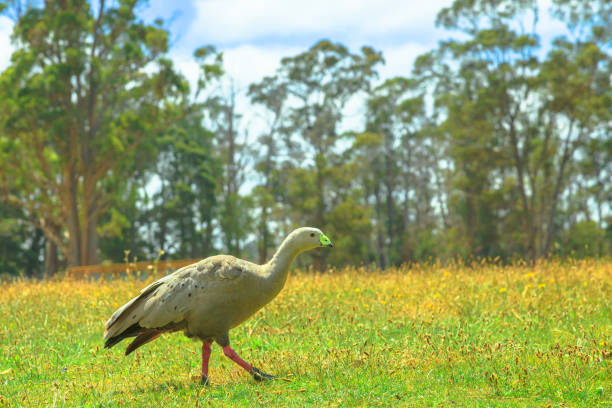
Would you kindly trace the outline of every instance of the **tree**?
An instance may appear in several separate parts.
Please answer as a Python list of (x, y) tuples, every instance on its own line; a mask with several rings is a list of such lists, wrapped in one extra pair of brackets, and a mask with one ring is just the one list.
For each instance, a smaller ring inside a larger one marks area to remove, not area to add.
[(553, 0), (551, 9), (553, 13), (559, 20), (563, 21), (574, 35), (579, 38), (597, 43), (608, 48), (612, 45), (612, 26), (609, 21), (612, 21), (612, 3), (606, 0)]
[[(488, 232), (482, 235), (482, 243), (495, 241), (494, 237), (516, 235), (521, 244), (519, 250), (531, 261), (547, 254), (555, 236), (559, 203), (568, 182), (568, 173), (576, 158), (576, 152), (583, 147), (597, 126), (601, 125), (601, 112), (606, 100), (596, 89), (609, 89), (609, 81), (601, 69), (609, 65), (606, 54), (593, 43), (570, 45), (559, 39), (545, 62), (541, 64), (536, 54), (540, 42), (535, 30), (538, 13), (537, 4), (532, 1), (457, 1), (439, 13), (437, 23), (447, 28), (460, 30), (469, 38), (464, 41), (451, 40), (443, 43), (437, 55), (441, 63), (427, 74), (433, 79), (440, 72), (451, 73), (452, 80), (444, 79), (437, 86), (437, 105), (445, 109), (445, 125), (455, 152), (461, 155), (454, 157), (455, 168), (466, 172), (466, 187), (491, 189), (468, 192), (466, 214), (478, 218), (466, 219), (466, 227)], [(523, 20), (534, 22), (530, 32), (513, 30), (513, 19), (520, 15)], [(522, 228), (516, 234), (510, 230), (517, 222)], [(505, 222), (498, 221), (504, 213)]]
[(159, 149), (161, 153), (157, 160), (155, 174), (161, 185), (159, 190), (153, 197), (154, 207), (150, 212), (152, 220), (157, 228), (155, 235), (158, 248), (176, 258), (201, 258), (211, 253), (213, 249), (213, 222), (217, 205), (216, 193), (218, 189), (218, 181), (221, 177), (221, 158), (213, 154), (213, 133), (203, 127), (202, 113), (194, 112), (179, 122), (160, 139)]
[(34, 7), (38, 7), (42, 0), (6, 0), (4, 1), (0, 1), (0, 12), (8, 16), (14, 21), (18, 21), (23, 15), (28, 10)]
[(233, 81), (229, 79), (229, 84), (227, 88), (220, 84), (219, 89), (211, 94), (205, 101), (203, 105), (207, 110), (207, 122), (210, 128), (215, 135), (215, 148), (221, 156), (223, 169), (222, 180), (219, 184), (222, 199), (220, 203), (219, 222), (225, 247), (230, 253), (240, 256), (244, 248), (243, 244), (250, 231), (251, 220), (250, 211), (252, 205), (250, 197), (241, 194), (241, 187), (245, 184), (247, 160), (249, 153), (249, 148), (247, 142), (248, 134), (241, 132), (240, 123), (241, 115), (237, 110), (236, 100), (238, 93)]
[[(608, 138), (612, 114), (609, 108), (612, 103), (611, 79), (612, 71), (612, 57), (592, 41), (570, 43), (565, 38), (555, 40), (554, 47), (542, 67), (541, 76), (550, 96), (546, 107), (556, 124), (556, 131), (562, 135), (558, 141), (559, 154), (557, 176), (552, 194), (547, 222), (548, 228), (543, 247), (545, 254), (549, 251), (555, 236), (557, 222), (556, 217), (563, 188), (567, 183), (578, 152), (588, 153), (596, 146), (604, 147), (603, 141)], [(596, 180), (606, 168), (604, 148), (604, 157), (598, 153), (592, 156)], [(601, 197), (596, 196), (596, 202), (600, 201)]]
[(138, 260), (154, 259), (158, 254), (157, 249), (152, 240), (148, 240), (147, 227), (151, 222), (151, 214), (147, 209), (148, 197), (146, 193), (145, 177), (139, 171), (138, 175), (132, 175), (121, 192), (116, 193), (109, 209), (100, 217), (98, 231), (99, 236), (100, 258), (104, 261), (111, 261), (115, 263), (123, 263), (126, 259), (126, 253), (129, 260)]
[(257, 230), (259, 263), (265, 263), (268, 257), (268, 252), (275, 243), (272, 237), (270, 223), (279, 220), (272, 217), (273, 213), (279, 210), (279, 205), (285, 195), (286, 191), (283, 174), (281, 168), (280, 157), (285, 151), (279, 140), (283, 130), (283, 123), (288, 95), (287, 84), (280, 81), (276, 76), (262, 78), (261, 82), (250, 85), (248, 93), (252, 103), (261, 105), (269, 111), (270, 117), (267, 130), (257, 138), (259, 143), (264, 148), (256, 159), (255, 170), (261, 175), (262, 181), (253, 189), (253, 197), (260, 211)]
[(0, 91), (3, 147), (12, 157), (0, 167), (0, 178), (4, 184), (11, 184), (9, 174), (18, 176), (23, 182), (20, 187), (24, 193), (18, 196), (10, 195), (4, 198), (23, 209), (31, 221), (43, 230), (48, 240), (59, 247), (70, 265), (95, 264), (98, 258), (98, 219), (111, 205), (114, 195), (124, 187), (124, 182), (138, 165), (134, 160), (136, 150), (144, 151), (154, 136), (175, 122), (184, 101), (187, 85), (183, 78), (176, 74), (170, 61), (163, 57), (168, 48), (168, 34), (159, 21), (150, 26), (136, 19), (135, 10), (142, 2), (134, 0), (119, 1), (115, 7), (107, 7), (104, 0), (99, 2), (97, 15), (93, 15), (89, 2), (84, 0), (71, 0), (58, 2), (46, 2), (43, 8), (30, 8), (15, 25), (14, 40), (17, 48), (12, 57), (12, 65), (0, 77)]
[[(348, 167), (343, 167), (344, 163), (338, 151), (338, 143), (342, 136), (338, 131), (342, 118), (343, 110), (349, 100), (358, 93), (369, 88), (371, 79), (376, 77), (375, 67), (383, 61), (381, 54), (370, 47), (363, 47), (360, 54), (352, 54), (344, 45), (322, 40), (305, 52), (293, 57), (284, 58), (276, 74), (276, 83), (270, 89), (286, 88), (286, 108), (282, 116), (282, 128), (281, 133), (293, 167), (288, 169), (289, 187), (287, 194), (287, 209), (291, 212), (290, 219), (296, 223), (319, 226), (324, 229), (328, 224), (328, 213), (346, 198), (345, 191), (333, 188), (334, 184), (342, 189), (353, 181), (346, 179)], [(323, 268), (327, 253), (319, 252), (312, 255), (317, 269)], [(294, 163), (306, 163), (299, 167)]]
[(214, 252), (214, 233), (218, 212), (217, 194), (222, 176), (222, 159), (214, 147), (214, 134), (204, 126), (203, 118), (207, 101), (201, 102), (197, 98), (223, 76), (222, 56), (213, 46), (207, 45), (195, 50), (194, 57), (199, 66), (199, 74), (195, 89), (181, 118), (166, 131), (157, 135), (151, 144), (155, 157), (154, 161), (141, 156), (135, 159), (146, 164), (127, 181), (128, 185), (122, 196), (117, 196), (109, 213), (105, 216), (99, 229), (103, 237), (101, 244), (103, 254), (119, 263), (125, 258), (125, 250), (129, 250), (132, 257), (152, 259), (158, 256), (162, 250), (162, 258), (197, 258), (204, 257)]
[(377, 226), (377, 244), (380, 255), (379, 263), (382, 267), (397, 262), (397, 237), (399, 224), (396, 218), (397, 209), (396, 198), (399, 192), (401, 171), (397, 150), (401, 149), (401, 119), (399, 119), (399, 105), (408, 92), (412, 82), (406, 78), (396, 77), (388, 80), (373, 90), (367, 102), (366, 131), (378, 136), (378, 142), (373, 145), (365, 142), (365, 146), (376, 146), (376, 150), (364, 152), (364, 159), (369, 156), (370, 160), (361, 161), (366, 165), (364, 172), (369, 181), (367, 184), (374, 197)]
[(40, 260), (44, 252), (45, 244), (45, 240), (41, 230), (34, 228), (23, 219), (23, 215), (19, 209), (0, 202), (0, 273), (4, 273), (15, 275), (22, 273), (27, 276), (41, 276), (42, 269), (42, 265)]

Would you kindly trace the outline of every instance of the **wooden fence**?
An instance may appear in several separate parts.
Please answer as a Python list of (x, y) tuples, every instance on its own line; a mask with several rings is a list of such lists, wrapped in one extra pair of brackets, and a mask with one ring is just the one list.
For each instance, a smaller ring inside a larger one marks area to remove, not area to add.
[(170, 270), (175, 270), (199, 261), (195, 259), (190, 259), (186, 260), (138, 262), (134, 262), (115, 264), (107, 264), (80, 266), (68, 268), (66, 271), (66, 277), (87, 277), (99, 274), (102, 278), (109, 274), (117, 276), (122, 273), (130, 273), (139, 271), (143, 271), (149, 273), (153, 272), (156, 268), (158, 273), (163, 272), (165, 273)]

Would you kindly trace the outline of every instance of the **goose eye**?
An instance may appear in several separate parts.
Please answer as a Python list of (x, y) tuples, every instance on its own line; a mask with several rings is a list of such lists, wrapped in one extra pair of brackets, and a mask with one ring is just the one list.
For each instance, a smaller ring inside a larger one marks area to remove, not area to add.
[(313, 237), (315, 236), (315, 233), (311, 233), (310, 236)]

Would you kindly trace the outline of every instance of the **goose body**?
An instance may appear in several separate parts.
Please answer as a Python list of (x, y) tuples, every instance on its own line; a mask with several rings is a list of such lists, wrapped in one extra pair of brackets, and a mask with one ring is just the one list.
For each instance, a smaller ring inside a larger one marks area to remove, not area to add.
[(208, 359), (210, 355), (210, 345), (214, 340), (223, 348), (225, 354), (247, 370), (258, 380), (271, 377), (245, 362), (229, 347), (229, 331), (246, 320), (277, 296), (284, 286), (290, 265), (300, 252), (320, 246), (333, 246), (327, 237), (318, 229), (305, 227), (295, 230), (286, 238), (271, 260), (262, 266), (228, 255), (213, 256), (175, 271), (144, 288), (140, 294), (115, 311), (107, 322), (104, 336), (105, 348), (111, 347), (126, 338), (136, 337), (126, 350), (126, 355), (164, 333), (182, 330), (186, 336), (198, 338), (203, 341), (202, 356), (202, 382), (208, 384)]

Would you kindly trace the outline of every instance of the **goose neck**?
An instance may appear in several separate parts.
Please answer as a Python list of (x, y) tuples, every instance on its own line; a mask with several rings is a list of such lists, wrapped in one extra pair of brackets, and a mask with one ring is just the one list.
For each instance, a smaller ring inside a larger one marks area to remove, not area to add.
[(289, 237), (281, 245), (272, 258), (268, 263), (268, 267), (270, 268), (270, 277), (274, 280), (280, 280), (284, 282), (288, 273), (290, 267), (296, 257), (301, 251)]

